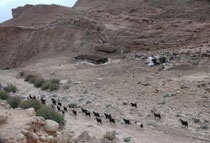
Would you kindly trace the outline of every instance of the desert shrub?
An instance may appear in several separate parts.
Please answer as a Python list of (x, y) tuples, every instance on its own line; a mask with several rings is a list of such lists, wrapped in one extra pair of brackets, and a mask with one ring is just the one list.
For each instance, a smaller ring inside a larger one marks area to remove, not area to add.
[(54, 83), (55, 84), (50, 84), (50, 88), (49, 86), (50, 90), (51, 91), (58, 90), (59, 89), (59, 85)]
[(58, 79), (52, 79), (51, 82), (53, 84), (59, 84), (60, 82), (60, 80)]
[(31, 77), (28, 82), (32, 84), (34, 84), (36, 82), (36, 78), (35, 77)]
[(41, 108), (41, 104), (40, 101), (31, 99), (27, 100), (26, 100), (20, 103), (19, 107), (23, 109), (34, 108), (36, 111), (40, 109)]
[(49, 89), (50, 85), (50, 83), (48, 82), (44, 82), (42, 85), (41, 89), (44, 90), (45, 90)]
[(41, 85), (45, 82), (44, 81), (43, 79), (37, 79), (34, 84), (34, 88), (35, 87), (39, 88), (43, 86)]
[(8, 84), (6, 88), (5, 86), (4, 89), (6, 92), (11, 92), (15, 93), (17, 90), (16, 86), (15, 86), (11, 84), (9, 86)]
[(21, 77), (25, 75), (25, 72), (23, 71), (21, 71), (20, 74)]
[(116, 133), (115, 131), (109, 131), (111, 132), (106, 132), (106, 135), (105, 133), (104, 138), (109, 139), (107, 140), (113, 141), (115, 139)]
[(17, 108), (20, 103), (22, 99), (20, 97), (16, 96), (14, 97), (10, 97), (7, 101), (9, 105), (13, 108)]
[(8, 92), (4, 91), (0, 91), (0, 99), (7, 100), (10, 96)]
[(30, 74), (31, 75), (28, 75), (26, 76), (24, 81), (28, 82), (30, 79), (34, 77), (34, 76)]
[(37, 112), (37, 116), (41, 116), (45, 118), (45, 119), (49, 119), (55, 121), (60, 124), (64, 124), (64, 116), (58, 112), (57, 112), (52, 108), (48, 106), (43, 105)]

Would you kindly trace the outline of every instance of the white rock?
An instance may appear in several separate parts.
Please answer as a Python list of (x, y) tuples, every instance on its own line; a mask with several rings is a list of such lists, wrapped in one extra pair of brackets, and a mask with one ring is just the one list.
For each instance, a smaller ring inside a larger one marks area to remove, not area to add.
[(52, 136), (48, 136), (46, 140), (47, 143), (53, 143), (54, 141), (54, 137)]
[(55, 133), (58, 129), (59, 128), (59, 124), (56, 122), (52, 120), (46, 120), (45, 123), (44, 127), (47, 132)]
[(27, 114), (31, 117), (34, 116), (36, 116), (36, 113), (34, 108), (28, 108), (30, 109), (26, 109)]
[(60, 84), (67, 84), (68, 82), (68, 80), (62, 80), (61, 79)]
[(17, 137), (18, 142), (19, 141), (22, 141), (24, 138), (24, 136), (21, 132)]

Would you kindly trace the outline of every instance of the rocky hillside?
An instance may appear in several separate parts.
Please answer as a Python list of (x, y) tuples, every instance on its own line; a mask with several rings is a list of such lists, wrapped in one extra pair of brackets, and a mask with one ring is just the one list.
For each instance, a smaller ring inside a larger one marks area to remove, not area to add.
[[(154, 50), (170, 48), (181, 48), (202, 46), (202, 44), (209, 44), (210, 26), (210, 2), (207, 0), (179, 0), (175, 1), (165, 0), (117, 0), (113, 1), (99, 0), (79, 0), (73, 8), (64, 7), (53, 5), (39, 5), (35, 6), (29, 5), (12, 10), (13, 19), (0, 24), (0, 69), (15, 67), (26, 64), (31, 61), (47, 57), (54, 57), (60, 55), (69, 57), (70, 62), (77, 54), (84, 54), (96, 53), (100, 49), (113, 49), (118, 53), (132, 52), (144, 50)], [(109, 55), (104, 56), (113, 56), (113, 54)]]

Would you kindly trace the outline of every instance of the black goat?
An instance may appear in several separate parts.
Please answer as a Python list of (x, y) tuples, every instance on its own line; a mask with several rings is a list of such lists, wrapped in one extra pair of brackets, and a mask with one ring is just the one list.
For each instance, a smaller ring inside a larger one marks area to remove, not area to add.
[(97, 123), (98, 123), (102, 124), (102, 120), (101, 119), (96, 117)]
[(126, 119), (124, 119), (122, 120), (126, 123), (124, 124), (130, 125), (131, 125), (131, 124), (130, 120)]
[(33, 99), (34, 98), (30, 95), (32, 94), (29, 94), (29, 99)]
[(157, 118), (161, 119), (161, 117), (160, 113), (151, 112), (154, 114), (155, 118)]
[(135, 122), (135, 124), (136, 124), (142, 128), (144, 127), (143, 123)]
[(106, 119), (108, 119), (112, 118), (110, 114), (108, 114), (104, 113)]
[(61, 111), (64, 116), (65, 112), (65, 111), (61, 110)]
[(82, 108), (81, 109), (83, 113), (87, 113), (87, 110)]
[(77, 116), (77, 111), (73, 110), (72, 109), (72, 113), (76, 116)]
[(110, 118), (109, 119), (110, 122), (115, 124), (116, 123), (115, 120), (116, 119)]
[(54, 98), (51, 98), (52, 103), (53, 103), (55, 106), (57, 102), (56, 101)]
[(142, 129), (144, 127), (142, 123), (140, 126)]
[(84, 114), (87, 114), (85, 115), (91, 117), (91, 113), (88, 111)]
[(94, 116), (100, 118), (100, 114), (96, 112), (93, 111)]
[(68, 111), (67, 107), (63, 106), (63, 109), (66, 113)]
[(57, 103), (59, 104), (57, 105), (62, 106), (62, 103), (60, 102)]
[(130, 103), (132, 107), (138, 108), (137, 107), (137, 103)]
[(60, 111), (61, 110), (59, 106), (57, 104), (57, 110)]
[(181, 119), (180, 120), (182, 125), (185, 125), (183, 126), (188, 127), (188, 122)]
[(46, 103), (46, 99), (45, 98), (41, 98), (41, 102), (44, 106)]
[(36, 100), (36, 96), (33, 95), (32, 99), (33, 97), (33, 100)]

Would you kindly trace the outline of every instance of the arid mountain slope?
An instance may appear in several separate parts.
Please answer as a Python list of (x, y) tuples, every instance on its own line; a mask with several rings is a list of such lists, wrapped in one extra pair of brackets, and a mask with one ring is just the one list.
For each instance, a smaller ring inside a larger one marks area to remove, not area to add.
[(76, 55), (84, 53), (96, 53), (96, 47), (109, 47), (116, 48), (118, 53), (122, 53), (131, 51), (148, 50), (155, 50), (169, 48), (180, 48), (200, 46), (203, 44), (208, 44), (208, 40), (210, 37), (210, 8), (210, 2), (206, 0), (186, 0), (182, 1), (158, 0), (117, 0), (113, 1), (97, 0), (79, 0), (73, 8), (64, 7), (53, 5), (49, 6), (45, 5), (39, 5), (35, 6), (27, 5), (13, 10), (13, 19), (3, 23), (0, 26), (0, 68), (5, 68), (16, 67), (29, 60), (34, 57), (37, 58), (42, 58), (48, 56), (56, 56), (60, 54), (68, 56), (70, 60)]

